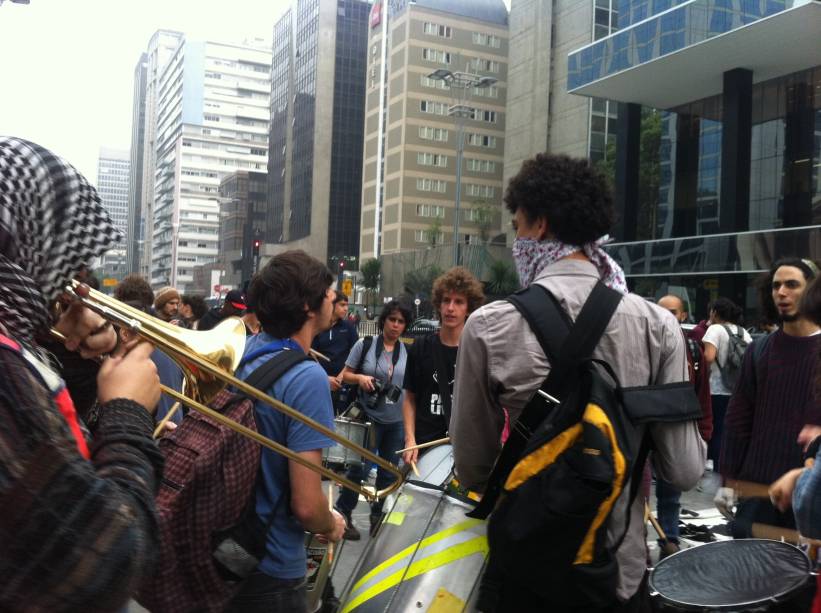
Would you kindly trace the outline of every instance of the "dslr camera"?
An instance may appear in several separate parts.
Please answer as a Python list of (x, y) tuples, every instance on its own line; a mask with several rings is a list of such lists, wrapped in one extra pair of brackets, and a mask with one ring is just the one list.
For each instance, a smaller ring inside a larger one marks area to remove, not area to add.
[(367, 409), (375, 409), (381, 398), (385, 398), (386, 403), (396, 403), (400, 398), (402, 390), (398, 386), (391, 384), (387, 384), (378, 379), (373, 378), (374, 392), (369, 394), (366, 403)]

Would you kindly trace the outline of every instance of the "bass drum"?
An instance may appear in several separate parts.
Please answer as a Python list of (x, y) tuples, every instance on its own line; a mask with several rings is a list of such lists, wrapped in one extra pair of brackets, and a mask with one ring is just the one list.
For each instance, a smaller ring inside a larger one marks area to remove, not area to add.
[(451, 485), (453, 468), (452, 451), (449, 445), (442, 445), (431, 450), (418, 461), (419, 474), (427, 480), (408, 480), (400, 490), (375, 538), (369, 543), (348, 585), (343, 591), (341, 613), (356, 613), (441, 610), (451, 612), (469, 610), (478, 595), (479, 582), (487, 560), (488, 548), (485, 521), (468, 518), (465, 514), (475, 507), (473, 501), (456, 493)]
[(742, 539), (715, 542), (683, 550), (660, 561), (650, 574), (649, 580), (650, 592), (660, 611), (781, 611), (786, 602), (792, 605), (795, 598), (800, 597), (811, 577), (811, 563), (805, 554), (795, 546), (783, 542), (763, 539)]

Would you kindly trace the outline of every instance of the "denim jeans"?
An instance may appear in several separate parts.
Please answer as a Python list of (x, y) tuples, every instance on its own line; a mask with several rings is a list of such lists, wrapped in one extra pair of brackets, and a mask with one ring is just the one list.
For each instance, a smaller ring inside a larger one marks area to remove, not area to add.
[(713, 417), (713, 431), (711, 439), (708, 443), (708, 451), (707, 458), (714, 461), (714, 472), (719, 473), (719, 461), (723, 437), (723, 426), (730, 398), (728, 395), (712, 395), (711, 398)]
[[(388, 424), (372, 423), (372, 432), (374, 446), (370, 450), (389, 462), (397, 465), (400, 459), (396, 452), (404, 446), (404, 427), (402, 422)], [(343, 487), (335, 505), (341, 512), (350, 515), (357, 505), (358, 493)], [(361, 484), (365, 476), (363, 462), (355, 462), (349, 468), (346, 477), (356, 484)], [(394, 477), (382, 468), (377, 466), (376, 489), (381, 490), (388, 486), (394, 481)], [(371, 514), (381, 513), (384, 500), (380, 500), (372, 503)]]
[(226, 610), (229, 613), (308, 613), (307, 604), (306, 583), (305, 578), (295, 579), (278, 579), (270, 576), (260, 571), (255, 571), (244, 580), (238, 593), (229, 604)]
[(656, 484), (657, 514), (660, 526), (670, 541), (677, 544), (679, 543), (679, 525), (681, 492), (673, 487), (671, 484), (657, 477)]

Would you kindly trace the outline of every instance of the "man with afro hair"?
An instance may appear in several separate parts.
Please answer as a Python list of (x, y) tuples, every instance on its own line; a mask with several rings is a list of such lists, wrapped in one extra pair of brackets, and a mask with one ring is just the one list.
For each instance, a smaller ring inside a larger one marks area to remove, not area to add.
[[(586, 160), (559, 155), (541, 154), (525, 162), (506, 190), (505, 203), (512, 215), (516, 238), (513, 245), (513, 256), (523, 288), (536, 283), (552, 294), (563, 311), (574, 321), (598, 280), (624, 294), (592, 355), (610, 365), (623, 387), (655, 385), (689, 380), (684, 341), (677, 320), (667, 311), (627, 291), (623, 270), (601, 249), (616, 216), (605, 178)], [(511, 302), (497, 301), (479, 308), (469, 316), (460, 340), (450, 429), (457, 479), (468, 489), (482, 493), (501, 447), (500, 438), (505, 421), (503, 407), (508, 411), (513, 432), (524, 407), (546, 379), (551, 366), (533, 331)], [(577, 606), (569, 608), (553, 599), (578, 601), (586, 586), (570, 579), (563, 594), (546, 598), (537, 587), (520, 579), (514, 569), (496, 566), (491, 546), (490, 571), (485, 574), (480, 605), (481, 611), (539, 610), (552, 611), (635, 611), (648, 591), (641, 588), (646, 572), (645, 497), (639, 494), (629, 506), (630, 486), (628, 482), (613, 509), (608, 542), (617, 542), (629, 517), (628, 529), (616, 552), (618, 568), (616, 589), (600, 595), (610, 601), (604, 606)], [(639, 436), (649, 433), (653, 443), (652, 463), (657, 475), (685, 492), (697, 484), (704, 468), (706, 450), (695, 420), (672, 423), (655, 422), (637, 426)], [(546, 576), (560, 569), (544, 568)]]

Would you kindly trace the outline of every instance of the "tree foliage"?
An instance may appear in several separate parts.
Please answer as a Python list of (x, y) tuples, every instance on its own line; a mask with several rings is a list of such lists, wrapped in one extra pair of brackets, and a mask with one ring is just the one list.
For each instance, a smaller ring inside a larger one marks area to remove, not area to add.
[(432, 286), (436, 278), (442, 274), (442, 269), (435, 265), (430, 266), (422, 269), (412, 270), (406, 273), (403, 282), (404, 291), (411, 296), (425, 298), (431, 296)]
[(362, 283), (368, 293), (370, 305), (374, 303), (375, 293), (379, 287), (381, 268), (381, 261), (375, 258), (371, 258), (362, 263), (360, 270), (362, 277)]
[[(639, 163), (639, 186), (637, 232), (637, 239), (651, 239), (656, 238), (656, 216), (658, 208), (659, 189), (661, 181), (661, 137), (662, 133), (661, 114), (656, 110), (646, 108), (642, 110)], [(615, 169), (616, 147), (615, 139), (611, 138), (608, 143), (605, 158), (597, 163), (597, 167), (605, 174), (612, 188), (615, 188)]]
[(505, 260), (495, 260), (490, 265), (488, 270), (489, 274), (489, 278), (485, 285), (486, 293), (490, 296), (506, 296), (518, 290), (520, 285), (518, 275), (512, 263)]

